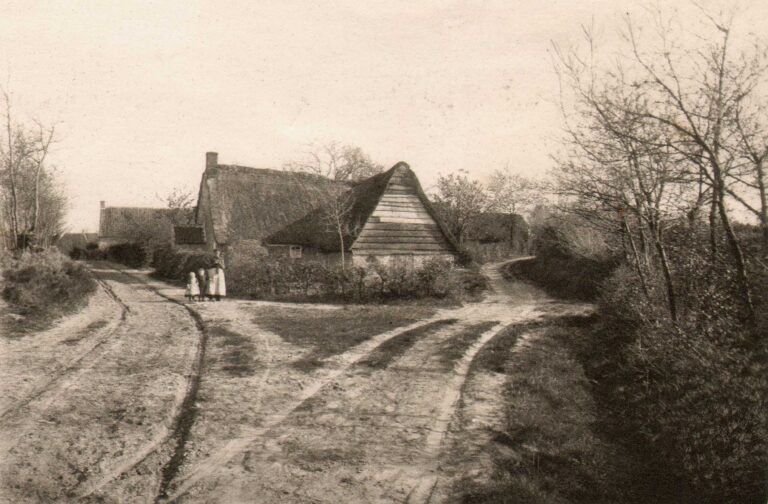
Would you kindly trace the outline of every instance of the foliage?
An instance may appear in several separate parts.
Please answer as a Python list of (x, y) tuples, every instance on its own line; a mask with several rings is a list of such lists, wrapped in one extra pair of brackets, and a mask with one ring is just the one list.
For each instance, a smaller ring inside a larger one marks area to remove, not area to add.
[(109, 246), (104, 253), (105, 258), (111, 261), (117, 262), (133, 268), (138, 268), (146, 265), (149, 259), (148, 254), (144, 245), (137, 243), (126, 243), (122, 244), (117, 244)]
[(488, 206), (490, 211), (514, 214), (530, 208), (541, 201), (541, 185), (534, 180), (513, 172), (507, 167), (502, 170), (495, 170), (490, 176), (486, 185), (488, 196)]
[(55, 141), (55, 126), (46, 126), (36, 120), (19, 122), (12, 106), (13, 102), (8, 91), (2, 88), (4, 122), (0, 139), (0, 230), (0, 247), (11, 249), (33, 247), (40, 248), (52, 245), (63, 230), (63, 222), (66, 209), (66, 200), (52, 166), (47, 159), (50, 148)]
[(434, 197), (436, 208), (441, 218), (461, 245), (465, 241), (467, 231), (473, 218), (489, 209), (489, 197), (483, 185), (479, 181), (469, 178), (465, 171), (439, 176)]
[[(452, 264), (448, 261), (436, 259), (428, 260), (416, 268), (391, 267), (380, 263), (373, 263), (365, 267), (349, 266), (342, 268), (340, 264), (306, 260), (294, 260), (284, 257), (267, 256), (263, 248), (254, 243), (242, 243), (229, 251), (226, 269), (228, 289), (232, 294), (267, 299), (298, 300), (332, 300), (368, 302), (392, 299), (446, 298), (458, 295)], [(193, 269), (195, 264), (206, 264), (216, 260), (211, 254), (180, 252), (169, 249), (159, 249), (155, 254), (153, 264), (156, 276), (177, 280), (182, 280), (185, 272)]]
[(105, 252), (99, 248), (97, 243), (87, 243), (85, 248), (79, 247), (73, 247), (69, 254), (69, 257), (74, 260), (102, 260), (106, 258)]
[(598, 298), (600, 294), (601, 284), (612, 272), (620, 261), (604, 238), (578, 219), (558, 214), (535, 226), (533, 245), (536, 255), (535, 259), (513, 262), (504, 267), (503, 274), (508, 277), (522, 277), (535, 283), (554, 296), (590, 301)]
[(96, 286), (95, 282), (85, 267), (71, 260), (59, 252), (51, 249), (40, 252), (23, 254), (19, 259), (6, 261), (3, 270), (4, 285), (2, 292), (3, 299), (7, 301), (21, 314), (37, 318), (50, 318), (75, 310), (83, 305)]
[[(768, 367), (766, 357), (765, 322), (768, 318), (764, 301), (758, 304), (758, 326), (750, 324), (742, 297), (738, 295), (737, 268), (728, 252), (711, 253), (706, 230), (683, 227), (670, 230), (666, 245), (677, 298), (677, 319), (673, 319), (667, 306), (665, 277), (657, 270), (646, 270), (646, 294), (632, 261), (622, 263), (598, 284), (598, 271), (590, 271), (586, 256), (570, 252), (569, 243), (545, 237), (537, 245), (540, 258), (528, 263), (518, 263), (507, 272), (521, 274), (560, 295), (569, 293), (599, 295), (602, 327), (585, 359), (607, 417), (615, 427), (615, 436), (651, 467), (665, 467), (664, 473), (648, 473), (670, 498), (662, 502), (764, 502), (768, 460), (768, 417), (763, 413), (768, 405)], [(753, 263), (750, 275), (758, 293), (768, 289), (768, 278), (757, 261)], [(760, 233), (744, 233), (754, 244), (747, 243), (746, 250), (759, 249)]]
[(187, 274), (191, 271), (195, 271), (201, 268), (208, 268), (213, 266), (217, 260), (216, 256), (209, 252), (198, 252), (182, 251), (176, 250), (170, 247), (160, 247), (153, 251), (151, 265), (154, 269), (153, 275), (157, 277), (177, 281), (181, 281), (185, 280)]
[[(768, 417), (764, 414), (768, 403), (768, 366), (766, 362), (766, 346), (761, 330), (745, 322), (743, 301), (737, 294), (736, 269), (726, 254), (714, 258), (696, 236), (681, 235), (674, 238), (670, 259), (680, 280), (677, 284), (680, 315), (675, 324), (670, 317), (662, 295), (644, 296), (640, 289), (635, 270), (627, 265), (618, 269), (606, 283), (600, 309), (604, 314), (604, 349), (612, 355), (600, 353), (594, 358), (603, 365), (594, 370), (615, 420), (644, 448), (648, 457), (667, 467), (677, 481), (679, 502), (764, 502), (768, 460)], [(662, 279), (651, 279), (652, 292), (663, 291)]]

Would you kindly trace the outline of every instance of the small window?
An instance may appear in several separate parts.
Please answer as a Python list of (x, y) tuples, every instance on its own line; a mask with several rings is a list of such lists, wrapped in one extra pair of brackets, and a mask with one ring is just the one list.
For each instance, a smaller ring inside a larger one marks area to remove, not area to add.
[(301, 246), (291, 245), (289, 249), (289, 257), (292, 258), (301, 258), (302, 256), (302, 248)]

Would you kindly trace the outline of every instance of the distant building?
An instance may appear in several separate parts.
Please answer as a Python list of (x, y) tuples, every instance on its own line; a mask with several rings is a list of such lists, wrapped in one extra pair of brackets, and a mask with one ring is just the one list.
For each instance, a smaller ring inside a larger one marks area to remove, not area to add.
[(105, 248), (111, 245), (134, 242), (172, 243), (172, 227), (178, 220), (181, 211), (177, 209), (159, 208), (125, 207), (107, 207), (102, 200), (100, 211), (100, 221), (98, 237), (99, 248)]
[[(226, 251), (228, 247), (241, 240), (257, 241), (270, 255), (284, 255), (295, 259), (306, 258), (338, 259), (343, 245), (346, 257), (357, 265), (373, 260), (413, 264), (432, 257), (454, 258), (457, 253), (457, 245), (435, 214), (415, 175), (408, 165), (402, 162), (385, 172), (358, 182), (341, 182), (310, 174), (218, 164), (217, 153), (206, 153), (206, 168), (201, 181), (195, 220), (202, 230), (208, 249)], [(333, 224), (334, 208), (345, 208), (339, 220)]]

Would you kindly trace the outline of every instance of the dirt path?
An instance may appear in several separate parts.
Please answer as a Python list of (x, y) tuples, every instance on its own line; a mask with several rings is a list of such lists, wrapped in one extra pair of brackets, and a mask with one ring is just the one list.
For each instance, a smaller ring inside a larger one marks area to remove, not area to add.
[(0, 445), (0, 502), (52, 502), (73, 501), (89, 495), (114, 474), (123, 474), (126, 467), (142, 475), (126, 487), (110, 487), (110, 499), (116, 502), (152, 502), (144, 497), (157, 491), (163, 466), (173, 454), (172, 438), (189, 384), (190, 369), (194, 369), (199, 335), (194, 321), (183, 307), (170, 303), (142, 285), (107, 267), (93, 270), (102, 286), (84, 311), (63, 321), (49, 331), (12, 341), (2, 341), (3, 372), (24, 384), (26, 375), (36, 376), (32, 385), (19, 388), (13, 380), (3, 381), (0, 397), (7, 398), (0, 423), (3, 441)]
[[(170, 502), (424, 502), (445, 500), (446, 496), (435, 491), (441, 478), (456, 476), (443, 474), (441, 463), (450, 426), (456, 426), (455, 415), (474, 355), (490, 340), (508, 325), (526, 322), (554, 313), (584, 313), (590, 306), (555, 302), (528, 285), (504, 281), (497, 265), (485, 268), (494, 289), (484, 302), (438, 312), (431, 320), (455, 318), (460, 321), (418, 340), (413, 347), (383, 369), (369, 369), (359, 363), (380, 345), (410, 329), (404, 328), (380, 335), (334, 359), (330, 368), (313, 377), (300, 376), (287, 364), (295, 355), (295, 349), (252, 322), (243, 322), (237, 307), (214, 304), (205, 306), (203, 318), (244, 334), (259, 335), (264, 367), (248, 384), (258, 390), (249, 412), (235, 406), (229, 418), (220, 414), (219, 421), (229, 423), (241, 413), (246, 420), (218, 445), (210, 442), (215, 423), (206, 421), (206, 408), (217, 409), (217, 396), (225, 393), (225, 385), (207, 381), (211, 403), (203, 407), (201, 426), (192, 436), (201, 449), (197, 455), (189, 457), (170, 493)], [(446, 365), (443, 358), (446, 344), (463, 331), (483, 323), (492, 323), (464, 347), (459, 359)], [(499, 387), (498, 394), (487, 394), (483, 400), (496, 404), (489, 409), (502, 407)], [(467, 429), (467, 436), (476, 436), (479, 432)], [(451, 434), (450, 445), (456, 444), (455, 436)]]
[[(184, 303), (182, 289), (150, 279), (145, 272), (103, 265), (93, 267), (102, 287), (85, 310), (44, 332), (16, 340), (0, 340), (0, 502), (296, 502), (440, 502), (450, 500), (450, 483), (468, 471), (461, 458), (480, 457), (494, 418), (502, 411), (501, 391), (493, 376), (472, 371), (471, 361), (484, 346), (508, 326), (556, 314), (585, 312), (589, 306), (555, 302), (527, 285), (504, 281), (497, 265), (484, 268), (494, 290), (483, 302), (438, 311), (432, 317), (377, 335), (323, 361), (323, 366), (307, 371), (294, 366), (308, 351), (263, 328), (250, 314), (262, 302)], [(415, 330), (405, 350), (378, 361), (373, 357)], [(237, 356), (248, 364), (234, 369), (228, 365), (232, 342), (239, 344)], [(292, 309), (335, 310), (335, 305), (289, 305)]]

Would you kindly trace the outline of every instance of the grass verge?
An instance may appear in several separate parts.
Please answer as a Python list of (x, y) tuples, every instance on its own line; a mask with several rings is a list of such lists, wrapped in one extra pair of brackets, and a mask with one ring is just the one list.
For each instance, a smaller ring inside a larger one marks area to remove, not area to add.
[(425, 307), (403, 306), (352, 306), (333, 310), (322, 310), (298, 308), (270, 307), (256, 308), (251, 313), (255, 316), (254, 323), (279, 335), (283, 340), (295, 345), (312, 349), (309, 353), (294, 363), (294, 367), (307, 371), (323, 366), (323, 360), (331, 356), (339, 354), (379, 334), (417, 321), (431, 316), (435, 310)]
[[(490, 342), (473, 363), (474, 372), (502, 372), (507, 375), (504, 393), (507, 413), (505, 430), (495, 434), (490, 450), (494, 455), (494, 473), (483, 483), (469, 480), (457, 482), (453, 492), (464, 503), (588, 504), (604, 504), (620, 502), (643, 502), (639, 495), (652, 495), (636, 481), (637, 462), (605, 434), (607, 430), (578, 356), (580, 343), (590, 329), (583, 319), (560, 318), (546, 323), (537, 322), (509, 327)], [(511, 349), (521, 334), (535, 330), (536, 343), (519, 352), (512, 353)]]
[(43, 252), (23, 254), (20, 258), (10, 261), (2, 272), (2, 297), (8, 304), (1, 317), (5, 335), (13, 337), (48, 328), (57, 318), (76, 311), (85, 306), (90, 296), (96, 289), (96, 283), (86, 268), (57, 251), (49, 250)]

